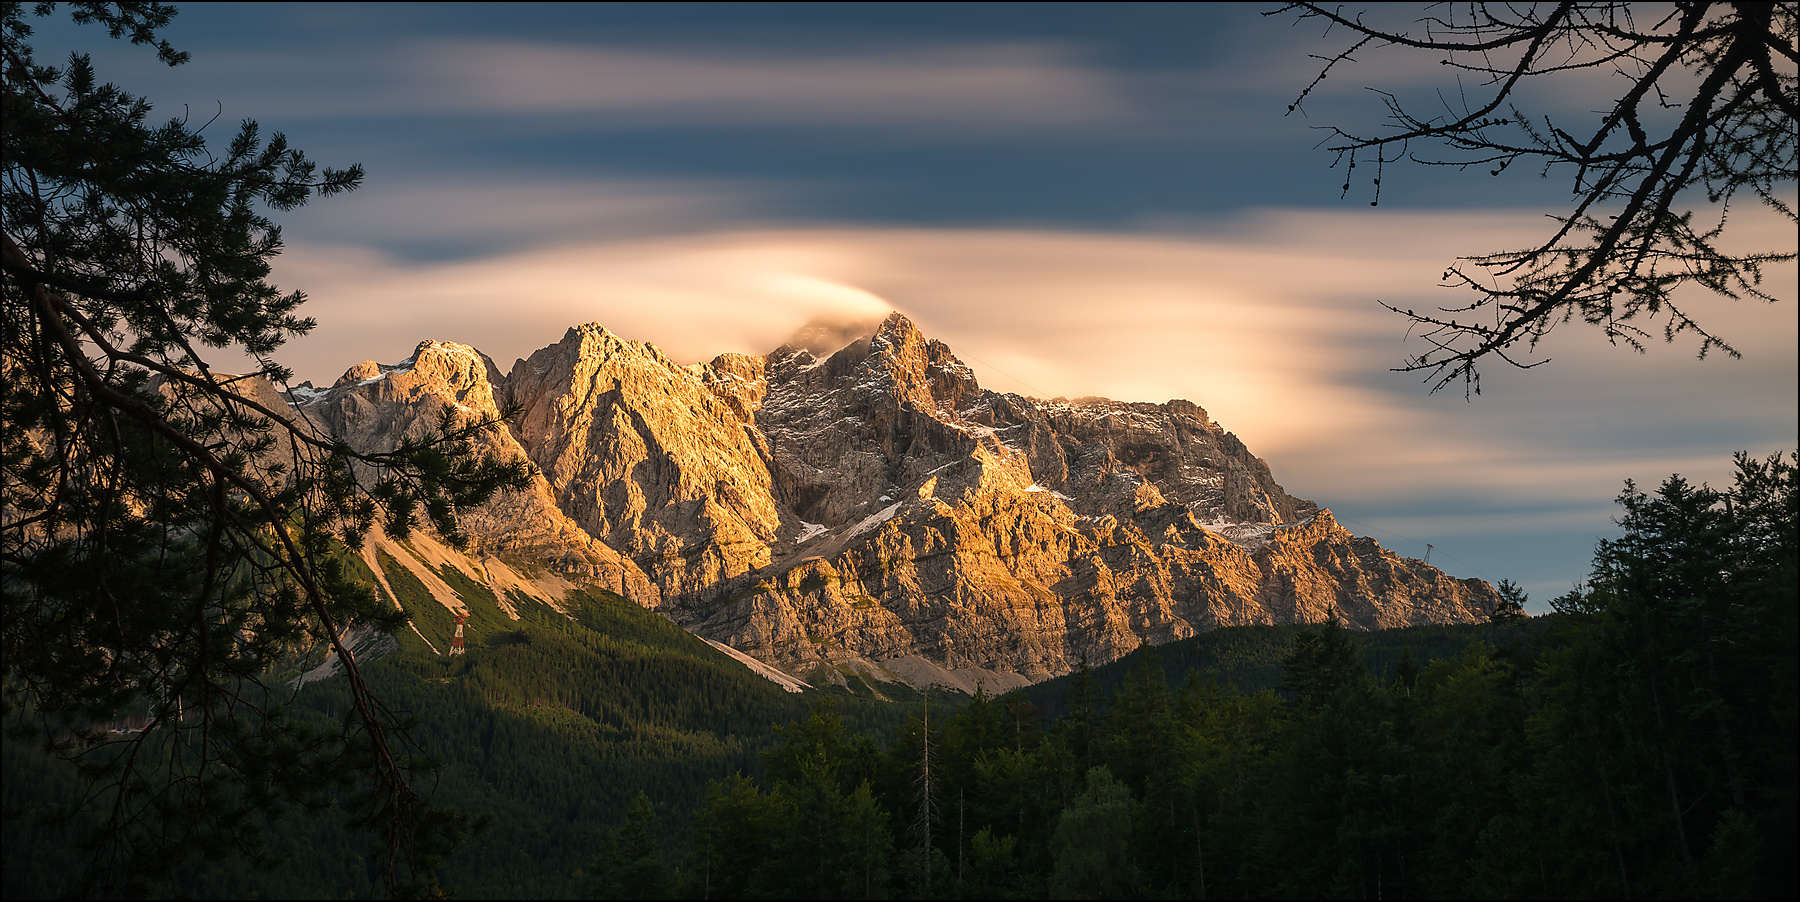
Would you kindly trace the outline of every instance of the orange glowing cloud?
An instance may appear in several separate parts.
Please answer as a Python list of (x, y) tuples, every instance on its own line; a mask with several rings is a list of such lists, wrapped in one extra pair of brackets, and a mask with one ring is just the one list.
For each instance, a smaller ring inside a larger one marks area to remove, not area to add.
[[(1421, 309), (1459, 299), (1435, 284), (1446, 263), (1460, 254), (1523, 245), (1542, 233), (1542, 217), (1510, 211), (1348, 213), (1289, 210), (1260, 212), (1204, 230), (1132, 234), (1017, 229), (769, 228), (617, 241), (589, 240), (450, 264), (403, 263), (366, 250), (298, 245), (281, 261), (281, 284), (306, 287), (321, 327), (284, 357), (305, 378), (329, 380), (357, 359), (399, 359), (422, 337), (463, 341), (487, 350), (503, 370), (578, 322), (599, 321), (624, 337), (652, 342), (677, 359), (700, 361), (724, 351), (764, 353), (812, 317), (862, 318), (898, 308), (963, 355), (989, 388), (1037, 396), (1101, 395), (1127, 400), (1192, 399), (1276, 465), (1279, 477), (1302, 497), (1326, 487), (1351, 497), (1463, 492), (1516, 500), (1565, 498), (1576, 491), (1608, 497), (1626, 465), (1643, 468), (1645, 482), (1705, 462), (1721, 476), (1727, 454), (1673, 434), (1653, 439), (1656, 423), (1778, 442), (1795, 420), (1796, 306), (1700, 299), (1701, 320), (1744, 350), (1746, 360), (1697, 362), (1681, 343), (1640, 355), (1609, 346), (1580, 324), (1561, 327), (1540, 350), (1555, 362), (1526, 374), (1490, 369), (1485, 399), (1427, 395), (1414, 378), (1385, 372), (1409, 353), (1402, 321), (1374, 301)], [(1794, 292), (1791, 265), (1770, 279)]]

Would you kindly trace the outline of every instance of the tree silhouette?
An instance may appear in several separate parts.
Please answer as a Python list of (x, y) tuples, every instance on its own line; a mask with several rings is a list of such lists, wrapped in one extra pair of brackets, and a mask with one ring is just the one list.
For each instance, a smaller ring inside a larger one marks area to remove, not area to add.
[[(1796, 177), (1796, 110), (1800, 105), (1796, 44), (1800, 13), (1793, 4), (1683, 2), (1651, 12), (1626, 3), (1443, 4), (1406, 31), (1372, 28), (1334, 6), (1296, 2), (1279, 11), (1350, 31), (1353, 45), (1326, 59), (1320, 73), (1288, 109), (1294, 113), (1322, 80), (1366, 51), (1392, 45), (1440, 57), (1466, 90), (1439, 93), (1441, 106), (1423, 111), (1384, 91), (1388, 128), (1371, 133), (1329, 127), (1325, 144), (1345, 166), (1344, 194), (1350, 193), (1357, 164), (1373, 164), (1371, 205), (1378, 203), (1385, 165), (1401, 161), (1501, 173), (1519, 163), (1571, 177), (1571, 207), (1552, 216), (1558, 227), (1533, 247), (1463, 258), (1445, 270), (1445, 284), (1472, 292), (1473, 300), (1424, 313), (1383, 305), (1407, 317), (1431, 347), (1395, 369), (1426, 374), (1434, 392), (1459, 379), (1467, 394), (1481, 391), (1477, 365), (1494, 357), (1523, 369), (1539, 365), (1513, 356), (1534, 347), (1554, 326), (1578, 318), (1601, 329), (1609, 340), (1640, 351), (1657, 330), (1670, 343), (1685, 332), (1699, 338), (1699, 352), (1740, 353), (1696, 320), (1681, 289), (1692, 284), (1729, 298), (1777, 299), (1761, 287), (1765, 266), (1797, 257), (1791, 246), (1743, 253), (1725, 239), (1734, 200), (1743, 192), (1795, 223), (1791, 189)], [(1521, 109), (1516, 100), (1527, 81), (1553, 81), (1565, 89), (1611, 75), (1622, 88), (1598, 121), (1582, 125)], [(1705, 215), (1693, 209), (1704, 196)]]
[[(289, 338), (313, 328), (297, 311), (305, 295), (281, 292), (266, 280), (281, 234), (267, 215), (357, 187), (361, 167), (320, 171), (278, 133), (265, 140), (248, 120), (219, 156), (184, 119), (152, 126), (149, 103), (99, 79), (85, 54), (54, 67), (35, 60), (23, 4), (0, 5), (4, 35), (3, 314), (0, 320), (0, 426), (4, 431), (0, 559), (3, 563), (6, 728), (79, 762), (95, 788), (89, 801), (106, 814), (82, 895), (120, 881), (139, 893), (196, 850), (257, 849), (255, 823), (291, 804), (318, 806), (348, 777), (360, 782), (354, 817), (387, 835), (380, 865), (390, 890), (452, 837), (455, 818), (436, 817), (411, 785), (411, 756), (393, 742), (392, 720), (363, 682), (348, 639), (351, 624), (392, 628), (399, 614), (350, 582), (333, 548), (358, 544), (377, 516), (398, 536), (425, 521), (455, 544), (456, 512), (526, 478), (526, 465), (481, 458), (470, 441), (494, 423), (444, 421), (439, 436), (385, 453), (359, 454), (317, 430), (273, 388), (289, 375), (269, 357)], [(274, 666), (306, 653), (330, 654), (348, 676), (354, 705), (339, 730), (306, 729), (282, 715), (284, 683), (266, 684)], [(157, 3), (75, 3), (72, 18), (152, 48), (171, 67), (187, 60), (158, 35), (175, 10)], [(205, 351), (234, 346), (260, 361), (259, 373), (231, 377), (207, 365)]]

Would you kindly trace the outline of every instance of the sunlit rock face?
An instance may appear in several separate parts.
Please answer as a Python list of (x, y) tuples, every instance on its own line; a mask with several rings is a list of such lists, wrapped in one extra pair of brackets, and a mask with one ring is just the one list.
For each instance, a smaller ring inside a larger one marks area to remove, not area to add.
[(522, 409), (491, 450), (528, 457), (542, 472), (531, 490), (496, 501), (464, 522), (484, 546), (568, 562), (564, 567), (661, 611), (694, 632), (803, 677), (831, 680), (856, 670), (882, 678), (1007, 688), (1224, 625), (1321, 621), (1330, 613), (1361, 629), (1484, 618), (1497, 597), (1481, 580), (1458, 580), (1348, 533), (1314, 503), (1287, 495), (1262, 461), (1194, 404), (1034, 399), (984, 390), (952, 350), (897, 314), (867, 327), (812, 325), (764, 358), (730, 353), (698, 365), (679, 365), (648, 344), (622, 340), (595, 323), (570, 329), (561, 341), (517, 362), (505, 378), (474, 348), (427, 341), (400, 365), (358, 364), (333, 387), (299, 402), (358, 447), (430, 429), (445, 409), (489, 416), (507, 401)]
[[(523, 407), (513, 430), (531, 460), (541, 468), (558, 506), (589, 533), (636, 562), (667, 597), (678, 597), (767, 565), (785, 519), (772, 494), (767, 449), (762, 435), (744, 418), (756, 392), (748, 388), (741, 397), (709, 389), (703, 374), (668, 359), (652, 345), (622, 340), (595, 323), (570, 329), (562, 340), (516, 363), (505, 383), (512, 400)], [(728, 362), (713, 375), (715, 383), (730, 374)], [(754, 368), (746, 364), (738, 368), (749, 376)]]
[[(410, 357), (390, 366), (367, 360), (351, 368), (329, 389), (295, 391), (294, 409), (360, 451), (391, 449), (405, 438), (420, 440), (439, 433), (447, 412), (453, 425), (498, 417), (501, 377), (491, 360), (469, 345), (423, 340)], [(460, 526), (474, 541), (470, 553), (478, 559), (492, 555), (512, 556), (653, 604), (661, 599), (660, 588), (629, 559), (595, 538), (562, 511), (547, 480), (538, 472), (524, 490), (506, 491), (462, 518)], [(476, 441), (476, 450), (507, 461), (528, 457), (511, 431), (493, 430)]]
[(1217, 626), (1323, 620), (1332, 611), (1351, 625), (1369, 628), (1481, 618), (1494, 602), (1492, 589), (1479, 581), (1459, 581), (1352, 536), (1315, 505), (1283, 492), (1264, 463), (1192, 403), (1129, 404), (1097, 399), (1043, 401), (986, 391), (953, 352), (896, 315), (831, 353), (793, 341), (766, 357), (754, 425), (766, 437), (776, 502), (799, 526), (772, 547), (769, 565), (701, 591), (669, 596), (665, 611), (693, 630), (804, 675), (827, 669), (875, 669), (915, 654), (952, 671), (1006, 672), (1033, 680), (1068, 672), (1083, 658), (1094, 664)]

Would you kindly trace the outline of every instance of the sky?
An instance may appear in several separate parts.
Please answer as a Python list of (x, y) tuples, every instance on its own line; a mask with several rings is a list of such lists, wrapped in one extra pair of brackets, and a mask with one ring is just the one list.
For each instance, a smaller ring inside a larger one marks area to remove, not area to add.
[[(1423, 347), (1378, 301), (1413, 309), (1459, 302), (1438, 280), (1455, 258), (1532, 245), (1569, 197), (1569, 176), (1517, 168), (1502, 175), (1400, 164), (1386, 168), (1378, 207), (1362, 173), (1350, 185), (1320, 143), (1327, 124), (1374, 131), (1383, 117), (1376, 87), (1417, 104), (1448, 103), (1467, 90), (1435, 61), (1401, 49), (1361, 53), (1288, 110), (1328, 56), (1350, 45), (1344, 35), (1250, 4), (216, 4), (186, 5), (164, 35), (193, 60), (173, 70), (99, 30), (39, 19), (39, 59), (90, 51), (101, 77), (149, 98), (156, 117), (184, 117), (221, 146), (245, 118), (284, 134), (322, 166), (364, 165), (363, 187), (279, 216), (287, 248), (274, 267), (278, 286), (306, 291), (318, 328), (277, 355), (303, 379), (325, 385), (360, 360), (399, 361), (423, 338), (472, 343), (505, 369), (585, 321), (696, 363), (725, 351), (765, 354), (812, 317), (867, 318), (898, 309), (969, 362), (985, 387), (1033, 396), (1195, 401), (1266, 461), (1287, 492), (1325, 505), (1352, 530), (1451, 572), (1524, 586), (1534, 613), (1587, 576), (1596, 539), (1617, 536), (1614, 499), (1628, 478), (1649, 489), (1673, 473), (1726, 487), (1736, 450), (1763, 456), (1797, 447), (1796, 268), (1767, 273), (1777, 305), (1692, 295), (1695, 318), (1744, 354), (1697, 359), (1691, 340), (1634, 352), (1577, 323), (1558, 327), (1530, 359), (1551, 361), (1531, 370), (1485, 367), (1482, 396), (1429, 392), (1418, 376), (1390, 371)], [(1558, 121), (1587, 121), (1618, 91), (1607, 78), (1579, 78), (1532, 90), (1522, 101)], [(1793, 250), (1792, 228), (1745, 206), (1735, 210), (1733, 243)], [(1391, 4), (1373, 12), (1407, 28), (1408, 9)]]

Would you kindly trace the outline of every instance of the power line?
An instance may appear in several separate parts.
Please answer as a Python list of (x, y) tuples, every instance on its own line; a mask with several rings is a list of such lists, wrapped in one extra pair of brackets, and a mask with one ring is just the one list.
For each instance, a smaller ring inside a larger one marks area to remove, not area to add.
[(1393, 532), (1353, 518), (1332, 511), (1334, 518), (1340, 521), (1356, 524), (1363, 528), (1418, 545), (1426, 547), (1428, 556), (1434, 553), (1440, 557), (1448, 559), (1460, 565), (1468, 571), (1485, 580), (1492, 581), (1485, 573), (1431, 543)]
[(1048, 399), (1051, 395), (1026, 382), (1022, 379), (1004, 371), (984, 361), (965, 351), (957, 351), (955, 356), (962, 357), (981, 365), (982, 367), (1007, 378), (1023, 386), (1036, 394), (1035, 397), (1042, 399)]

